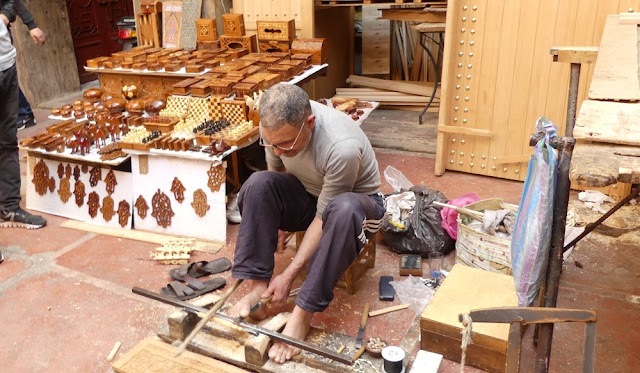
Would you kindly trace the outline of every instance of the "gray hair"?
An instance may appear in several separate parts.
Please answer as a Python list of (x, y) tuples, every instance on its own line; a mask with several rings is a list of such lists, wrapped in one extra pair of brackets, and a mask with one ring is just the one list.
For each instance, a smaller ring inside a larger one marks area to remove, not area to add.
[(308, 95), (299, 87), (293, 84), (288, 84), (280, 83), (269, 88), (265, 93), (261, 99), (259, 108), (260, 122), (263, 127), (273, 130), (277, 130), (285, 124), (293, 125), (297, 127), (312, 113)]

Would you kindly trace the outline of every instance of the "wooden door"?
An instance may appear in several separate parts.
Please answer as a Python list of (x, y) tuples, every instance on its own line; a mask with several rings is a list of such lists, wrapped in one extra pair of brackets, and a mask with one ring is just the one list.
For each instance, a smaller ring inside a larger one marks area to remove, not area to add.
[[(535, 120), (541, 116), (547, 116), (559, 126), (560, 134), (564, 133), (569, 81), (569, 64), (552, 62), (550, 50), (554, 46), (599, 46), (607, 15), (626, 12), (630, 9), (640, 10), (640, 0), (547, 0), (531, 1), (449, 0), (447, 16), (440, 116), (439, 120), (436, 163), (436, 174), (440, 175), (447, 169), (522, 181), (526, 175), (527, 165), (532, 149), (528, 144), (529, 137), (535, 130)], [(584, 65), (581, 71), (579, 105), (584, 99), (593, 69), (593, 65)]]
[(95, 74), (85, 72), (84, 68), (87, 59), (103, 56), (122, 50), (123, 45), (119, 43), (117, 38), (118, 30), (116, 23), (124, 16), (133, 15), (133, 9), (132, 0), (67, 0), (66, 2), (77, 65), (81, 83), (96, 79)]

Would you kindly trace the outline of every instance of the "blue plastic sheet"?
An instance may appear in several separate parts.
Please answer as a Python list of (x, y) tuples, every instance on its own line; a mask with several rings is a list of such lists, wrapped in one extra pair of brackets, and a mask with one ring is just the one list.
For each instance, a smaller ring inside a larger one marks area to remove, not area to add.
[(554, 194), (556, 181), (558, 156), (556, 151), (548, 143), (549, 138), (555, 136), (556, 128), (551, 121), (546, 118), (542, 117), (536, 123), (537, 132), (546, 132), (546, 136), (537, 143), (528, 165), (523, 194), (516, 219), (515, 227), (511, 245), (513, 274), (518, 300), (518, 306), (522, 307), (531, 305), (539, 291), (545, 275), (549, 256), (553, 214)]

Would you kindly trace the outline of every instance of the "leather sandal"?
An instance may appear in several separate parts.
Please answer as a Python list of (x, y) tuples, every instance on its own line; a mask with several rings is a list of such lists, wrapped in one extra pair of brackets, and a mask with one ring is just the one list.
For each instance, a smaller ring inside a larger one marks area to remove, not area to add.
[(218, 289), (226, 285), (226, 281), (223, 277), (218, 277), (202, 282), (190, 276), (184, 276), (185, 283), (178, 281), (173, 281), (161, 289), (162, 293), (168, 296), (173, 297), (179, 300), (188, 300)]
[(180, 267), (172, 269), (169, 274), (172, 279), (178, 281), (185, 281), (184, 277), (188, 275), (194, 278), (198, 278), (226, 271), (231, 268), (231, 263), (228, 259), (223, 257), (209, 262), (205, 261), (194, 262), (182, 265)]

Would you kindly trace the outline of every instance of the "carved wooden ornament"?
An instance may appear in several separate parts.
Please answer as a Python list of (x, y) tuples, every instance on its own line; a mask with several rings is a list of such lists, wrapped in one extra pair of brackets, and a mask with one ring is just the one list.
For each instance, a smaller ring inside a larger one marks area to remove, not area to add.
[(63, 203), (67, 203), (71, 195), (69, 179), (65, 177), (60, 180), (60, 184), (59, 186), (58, 193), (60, 198)]
[(88, 165), (84, 164), (81, 167), (81, 171), (84, 175), (85, 174), (88, 172)]
[(138, 211), (138, 214), (140, 218), (145, 219), (147, 214), (148, 209), (149, 207), (146, 202), (146, 201), (141, 194), (137, 199), (135, 205)]
[(142, 174), (148, 174), (148, 156), (146, 155), (140, 155), (139, 158), (139, 173)]
[(212, 192), (217, 192), (222, 184), (225, 180), (225, 171), (221, 164), (219, 164), (216, 166), (212, 164), (209, 171), (207, 173), (209, 177), (207, 184)]
[(91, 187), (95, 187), (101, 179), (102, 178), (101, 173), (101, 168), (99, 167), (95, 167), (91, 169), (90, 174), (90, 179), (89, 179)]
[(210, 207), (207, 202), (207, 198), (206, 193), (201, 189), (197, 189), (193, 194), (193, 201), (191, 205), (194, 209), (196, 214), (201, 217), (205, 216)]
[(59, 163), (57, 170), (57, 172), (59, 179), (62, 179), (64, 175), (64, 167), (62, 163)]
[(124, 228), (127, 224), (130, 216), (131, 216), (129, 203), (124, 200), (123, 200), (119, 202), (118, 210), (119, 222), (119, 224)]
[(181, 182), (177, 177), (175, 177), (172, 183), (171, 192), (175, 193), (174, 194), (175, 199), (180, 203), (182, 203), (184, 199), (184, 192), (186, 189)]
[(152, 211), (151, 215), (156, 218), (157, 224), (165, 228), (171, 225), (171, 219), (175, 214), (171, 208), (171, 203), (169, 197), (159, 189), (154, 195), (152, 199)]
[(117, 184), (117, 181), (114, 173), (111, 169), (105, 178), (104, 182), (106, 183), (106, 190), (109, 195), (113, 193)]
[(86, 194), (85, 189), (85, 185), (81, 182), (83, 181), (77, 181), (75, 184), (74, 190), (73, 194), (75, 195), (76, 203), (80, 208), (84, 203), (84, 198)]
[(109, 196), (105, 196), (107, 197), (104, 197), (102, 202), (102, 206), (100, 209), (101, 212), (105, 221), (110, 221), (114, 214), (115, 214), (114, 209), (114, 203), (113, 199)]
[(34, 168), (33, 178), (32, 181), (35, 185), (36, 192), (40, 195), (45, 195), (47, 191), (49, 184), (49, 170), (45, 162), (41, 159)]
[(55, 189), (55, 181), (54, 177), (50, 177), (48, 181), (48, 187), (50, 192), (53, 193)]
[(71, 168), (70, 164), (66, 164), (68, 165), (65, 168), (65, 177), (70, 179), (71, 175)]
[(80, 170), (79, 166), (76, 165), (73, 170), (73, 175), (76, 182), (79, 180), (80, 174)]
[(89, 194), (88, 199), (88, 203), (87, 201), (89, 215), (93, 218), (95, 218), (97, 214), (100, 207), (99, 202), (100, 204), (99, 195), (94, 191)]

